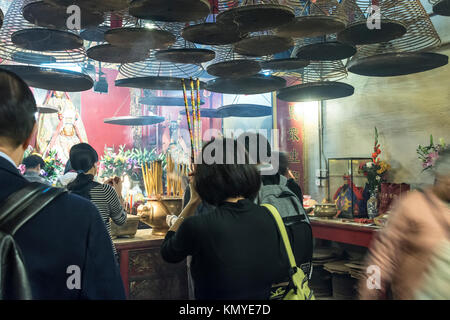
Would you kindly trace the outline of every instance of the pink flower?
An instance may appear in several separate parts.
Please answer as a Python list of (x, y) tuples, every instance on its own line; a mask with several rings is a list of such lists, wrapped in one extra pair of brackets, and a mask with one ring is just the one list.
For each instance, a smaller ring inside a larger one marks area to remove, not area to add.
[(20, 164), (18, 167), (18, 169), (22, 175), (24, 175), (26, 170), (26, 166), (24, 164)]

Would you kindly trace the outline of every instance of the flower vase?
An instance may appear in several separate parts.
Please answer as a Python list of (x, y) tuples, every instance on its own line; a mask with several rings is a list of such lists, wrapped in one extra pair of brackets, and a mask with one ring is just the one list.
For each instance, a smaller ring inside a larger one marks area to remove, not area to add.
[(370, 193), (370, 197), (367, 202), (367, 210), (368, 218), (370, 219), (374, 219), (377, 215), (378, 217), (378, 197), (377, 199), (378, 192), (376, 191), (371, 191)]

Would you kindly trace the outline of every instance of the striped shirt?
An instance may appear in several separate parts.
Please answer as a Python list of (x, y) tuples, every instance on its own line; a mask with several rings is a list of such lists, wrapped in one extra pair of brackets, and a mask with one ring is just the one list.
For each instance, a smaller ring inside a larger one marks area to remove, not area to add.
[(116, 249), (112, 241), (111, 232), (111, 225), (110, 218), (116, 225), (121, 225), (125, 224), (127, 217), (126, 212), (124, 211), (119, 199), (119, 197), (115, 190), (112, 186), (105, 184), (99, 184), (90, 190), (90, 196), (91, 200), (95, 205), (98, 209), (104, 222), (109, 235), (111, 239), (112, 246), (115, 254), (117, 254)]

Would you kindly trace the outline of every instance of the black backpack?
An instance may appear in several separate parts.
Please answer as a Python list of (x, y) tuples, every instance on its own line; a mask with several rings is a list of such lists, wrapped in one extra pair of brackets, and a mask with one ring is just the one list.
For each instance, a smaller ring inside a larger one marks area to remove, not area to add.
[(43, 184), (35, 182), (29, 184), (25, 187), (9, 196), (0, 206), (0, 300), (28, 300), (32, 299), (32, 293), (21, 251), (14, 239), (14, 234), (27, 222), (53, 200), (58, 196), (67, 191), (65, 189), (53, 188)]

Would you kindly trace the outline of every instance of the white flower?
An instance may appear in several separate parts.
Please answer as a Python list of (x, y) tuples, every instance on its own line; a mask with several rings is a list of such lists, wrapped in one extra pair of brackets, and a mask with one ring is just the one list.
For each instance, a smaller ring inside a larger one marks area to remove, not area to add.
[(378, 175), (376, 178), (377, 181), (380, 181), (381, 179), (380, 175), (379, 177)]
[(366, 162), (366, 167), (369, 168), (371, 168), (373, 164), (372, 162), (368, 162), (367, 164)]

